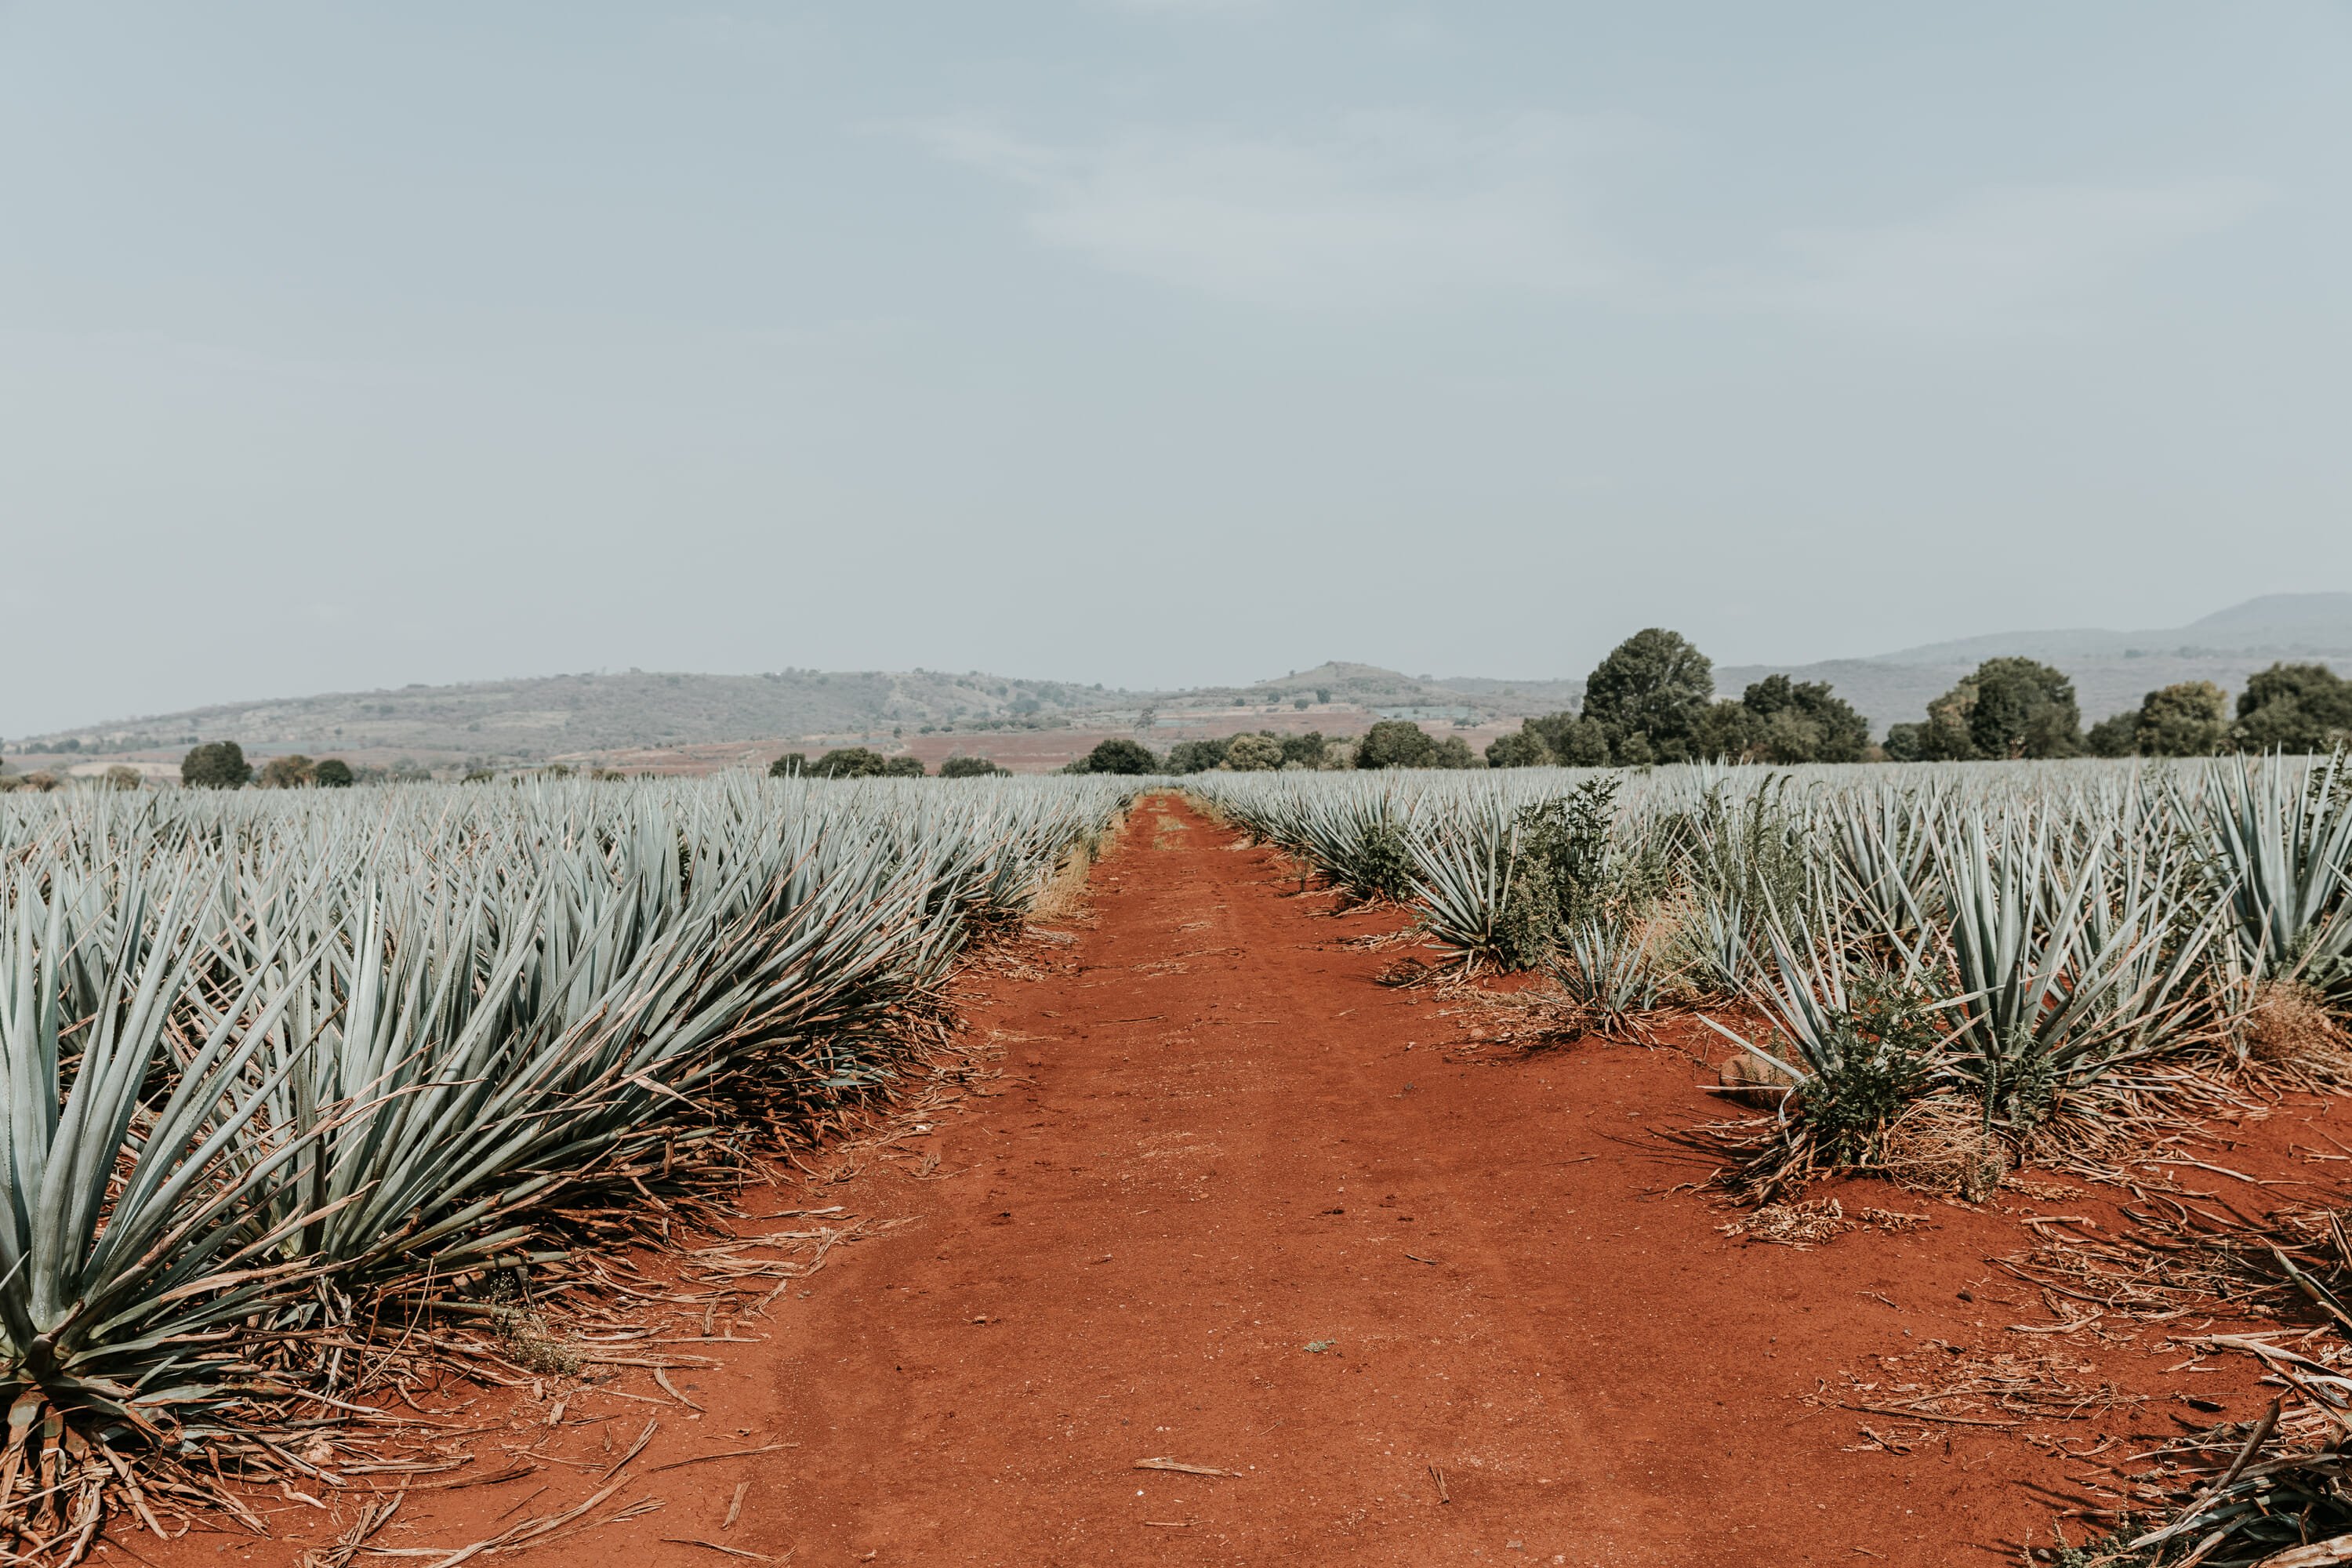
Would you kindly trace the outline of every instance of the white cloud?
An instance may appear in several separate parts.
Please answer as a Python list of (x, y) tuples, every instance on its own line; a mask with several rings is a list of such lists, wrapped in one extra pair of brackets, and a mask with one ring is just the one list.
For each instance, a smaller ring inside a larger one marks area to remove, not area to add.
[(1356, 118), (1315, 139), (1213, 133), (1137, 135), (1092, 147), (1054, 147), (973, 123), (932, 127), (932, 142), (950, 157), (1028, 187), (1036, 198), (1027, 226), (1039, 240), (1128, 273), (1220, 296), (1267, 304), (1344, 308), (1455, 300), (1491, 288), (1562, 295), (1604, 289), (1621, 270), (1590, 216), (1584, 169), (1600, 139), (1591, 131), (1552, 116), (1529, 116), (1473, 126), (1413, 115)]
[(2266, 186), (2241, 179), (2197, 179), (2137, 186), (2011, 186), (1984, 191), (1923, 216), (1882, 226), (1791, 231), (1779, 240), (1785, 265), (1753, 274), (1721, 289), (1727, 302), (1758, 305), (1927, 331), (2039, 321), (2155, 256), (2244, 220), (2269, 199)]

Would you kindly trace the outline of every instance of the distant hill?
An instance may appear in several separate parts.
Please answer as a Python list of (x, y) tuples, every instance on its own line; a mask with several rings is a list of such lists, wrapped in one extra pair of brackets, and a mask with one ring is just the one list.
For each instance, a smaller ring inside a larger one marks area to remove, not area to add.
[(1717, 691), (1733, 696), (1769, 672), (1829, 682), (1883, 733), (1889, 723), (1918, 720), (1929, 701), (1987, 658), (2034, 657), (2071, 675), (2086, 723), (2137, 706), (2147, 691), (2181, 681), (2210, 680), (2234, 695), (2250, 675), (2279, 660), (2332, 662), (2340, 672), (2352, 674), (2352, 593), (2262, 595), (2182, 626), (2125, 632), (2088, 629), (1996, 634), (1912, 647), (1870, 658), (1805, 664), (1718, 667)]
[[(230, 703), (16, 739), (11, 752), (55, 755), (69, 743), (82, 755), (163, 754), (199, 740), (233, 740), (263, 752), (289, 750), (387, 758), (531, 762), (613, 752), (757, 741), (910, 742), (917, 734), (1056, 728), (1118, 731), (1140, 723), (1149, 710), (1161, 729), (1254, 725), (1268, 711), (1349, 733), (1379, 716), (1486, 726), (1580, 706), (1581, 679), (1411, 676), (1373, 665), (1337, 661), (1248, 685), (1141, 692), (984, 673), (787, 670), (750, 676), (661, 672), (590, 673)], [(2211, 680), (2234, 693), (2252, 673), (2281, 658), (2330, 661), (2352, 674), (2352, 593), (2261, 596), (2179, 627), (2126, 632), (2089, 629), (1994, 634), (1858, 658), (1802, 664), (1717, 667), (1717, 690), (1730, 697), (1770, 672), (1830, 682), (1883, 732), (1887, 724), (1919, 718), (1927, 703), (1986, 658), (2016, 654), (2053, 663), (2073, 676), (2086, 721), (2136, 706), (2148, 689), (2182, 680)]]
[(194, 740), (234, 740), (247, 747), (532, 760), (606, 750), (803, 735), (889, 736), (894, 730), (1020, 722), (1034, 716), (1139, 703), (1130, 693), (986, 674), (785, 671), (743, 677), (634, 670), (323, 695), (221, 705), (94, 726), (17, 742), (18, 751), (47, 751), (70, 737), (85, 751), (123, 752), (184, 745)]

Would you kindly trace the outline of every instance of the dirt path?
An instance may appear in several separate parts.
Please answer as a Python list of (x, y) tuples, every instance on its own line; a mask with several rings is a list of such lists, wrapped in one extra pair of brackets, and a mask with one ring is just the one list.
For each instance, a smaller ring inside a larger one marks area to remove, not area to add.
[[(1450, 1063), (1439, 1047), (1462, 1036), (1432, 998), (1372, 983), (1389, 955), (1342, 943), (1394, 918), (1324, 919), (1275, 863), (1181, 806), (1153, 802), (1095, 875), (1095, 915), (1047, 981), (1003, 986), (972, 1024), (1001, 1035), (1018, 1091), (938, 1140), (946, 1181), (897, 1184), (920, 1223), (846, 1257), (795, 1310), (769, 1377), (776, 1426), (804, 1438), (798, 1463), (759, 1482), (769, 1548), (796, 1547), (797, 1560), (1027, 1564), (1555, 1562), (1616, 1564), (2006, 1561), (2049, 1511), (2018, 1479), (2065, 1488), (2065, 1468), (1998, 1435), (1945, 1426), (1910, 1458), (1860, 1451), (1855, 1416), (1799, 1403), (1838, 1368), (1939, 1339), (1980, 1341), (2021, 1312), (1958, 1299), (1989, 1291), (1984, 1257), (2020, 1245), (2012, 1223), (1948, 1207), (1925, 1233), (1855, 1233), (1820, 1251), (1736, 1245), (1716, 1232), (1722, 1214), (1675, 1186), (1699, 1173), (1649, 1134), (1707, 1111), (1679, 1054), (1598, 1046), (1497, 1068)], [(1241, 1473), (1220, 1479), (1134, 1468), (1154, 1457)]]
[[(2015, 1563), (2083, 1473), (2002, 1429), (1927, 1425), (1852, 1410), (1847, 1370), (1885, 1388), (1934, 1386), (1969, 1354), (2048, 1352), (2148, 1403), (2073, 1424), (2040, 1423), (2074, 1447), (2221, 1419), (2174, 1402), (2186, 1390), (2241, 1418), (2258, 1407), (2242, 1368), (2197, 1375), (2158, 1338), (2021, 1338), (2008, 1324), (2048, 1322), (2041, 1302), (1984, 1260), (2027, 1245), (2019, 1200), (1985, 1213), (1862, 1185), (1844, 1200), (1927, 1212), (1924, 1229), (1853, 1232), (1816, 1251), (1731, 1241), (1719, 1206), (1685, 1189), (1704, 1170), (1655, 1134), (1716, 1112), (1685, 1055), (1598, 1043), (1486, 1065), (1459, 1058), (1466, 1020), (1433, 995), (1375, 984), (1391, 955), (1350, 942), (1399, 924), (1395, 915), (1333, 916), (1277, 864), (1172, 800), (1147, 801), (1094, 874), (1090, 912), (1034, 944), (1043, 973), (990, 979), (970, 1025), (1004, 1049), (1002, 1091), (912, 1142), (936, 1166), (873, 1160), (856, 1178), (782, 1200), (909, 1222), (845, 1248), (720, 1351), (728, 1364), (678, 1384), (693, 1413), (643, 1382), (551, 1410), (513, 1394), (510, 1448), (561, 1420), (560, 1445), (526, 1480), (420, 1500), (383, 1544), (478, 1541), (501, 1520), (573, 1502), (650, 1411), (664, 1424), (642, 1467), (772, 1443), (789, 1447), (644, 1475), (657, 1510), (541, 1550), (560, 1562), (724, 1564), (708, 1542), (798, 1564), (1572, 1563), (1577, 1564)], [(2112, 1213), (2093, 1196), (2054, 1192), (2047, 1214)], [(1237, 1475), (1137, 1468), (1154, 1458)], [(180, 1562), (221, 1561), (193, 1539)]]

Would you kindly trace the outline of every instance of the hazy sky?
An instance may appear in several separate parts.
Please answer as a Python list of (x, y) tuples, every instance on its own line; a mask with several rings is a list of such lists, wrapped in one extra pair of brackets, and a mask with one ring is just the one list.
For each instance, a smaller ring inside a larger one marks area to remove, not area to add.
[(274, 693), (596, 668), (957, 668), (1133, 685), (1250, 679), (1339, 656), (1441, 674), (1577, 675), (1630, 630), (1671, 624), (1724, 662), (1839, 657), (2018, 626), (2170, 626), (2258, 592), (2352, 585), (2352, 11), (2343, 4), (1614, 5), (1161, 0), (772, 5), (0, 4), (0, 734)]

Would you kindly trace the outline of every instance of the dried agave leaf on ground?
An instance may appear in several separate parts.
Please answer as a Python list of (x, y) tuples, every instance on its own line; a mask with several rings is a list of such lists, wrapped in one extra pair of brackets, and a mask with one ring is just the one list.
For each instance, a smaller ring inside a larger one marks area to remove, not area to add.
[(1980, 1203), (1989, 1198), (2015, 1162), (2008, 1144), (1984, 1124), (1980, 1110), (1958, 1100), (1939, 1097), (1914, 1103), (1890, 1124), (1881, 1142), (1882, 1168), (1899, 1185), (1913, 1190), (1957, 1195), (1970, 1203)]
[(1719, 1233), (1728, 1237), (1804, 1248), (1826, 1243), (1849, 1231), (1864, 1228), (1901, 1231), (1926, 1224), (1929, 1216), (1864, 1206), (1850, 1218), (1839, 1199), (1832, 1197), (1814, 1200), (1768, 1203), (1717, 1227)]

